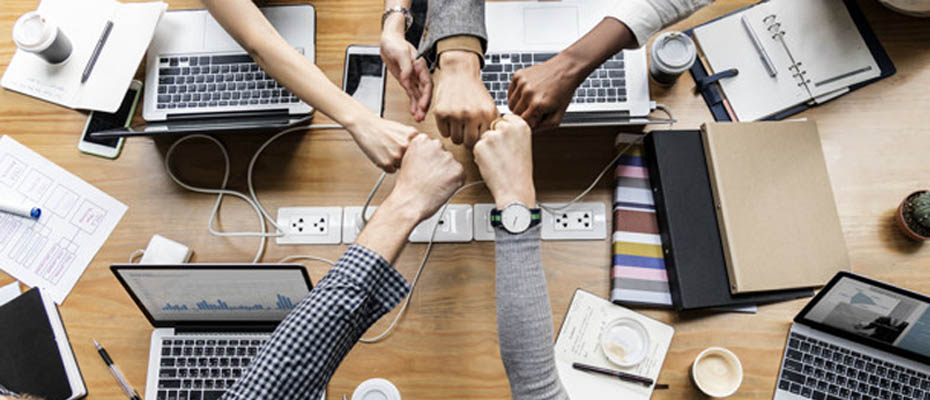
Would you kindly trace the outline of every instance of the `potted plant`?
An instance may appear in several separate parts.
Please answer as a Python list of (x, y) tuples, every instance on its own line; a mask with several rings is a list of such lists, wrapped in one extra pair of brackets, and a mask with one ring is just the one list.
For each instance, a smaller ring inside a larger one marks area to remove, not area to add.
[(909, 238), (920, 241), (930, 240), (930, 191), (917, 191), (912, 193), (903, 200), (898, 209), (897, 222), (901, 229)]

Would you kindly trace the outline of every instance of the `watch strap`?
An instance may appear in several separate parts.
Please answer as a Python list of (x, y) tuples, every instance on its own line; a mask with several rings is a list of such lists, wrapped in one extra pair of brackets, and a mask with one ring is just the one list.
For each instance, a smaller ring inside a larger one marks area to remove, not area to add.
[(404, 16), (405, 20), (405, 32), (409, 30), (413, 23), (413, 17), (409, 10), (403, 7), (399, 6), (395, 6), (383, 11), (385, 12), (382, 14), (381, 23), (382, 30), (383, 28), (387, 17), (394, 13), (400, 13)]

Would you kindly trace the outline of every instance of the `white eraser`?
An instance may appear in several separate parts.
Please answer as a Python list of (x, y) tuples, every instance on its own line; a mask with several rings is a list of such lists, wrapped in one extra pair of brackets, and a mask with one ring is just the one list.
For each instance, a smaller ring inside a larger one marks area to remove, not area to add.
[(151, 239), (139, 263), (140, 264), (183, 264), (188, 262), (192, 256), (192, 252), (187, 246), (156, 234)]

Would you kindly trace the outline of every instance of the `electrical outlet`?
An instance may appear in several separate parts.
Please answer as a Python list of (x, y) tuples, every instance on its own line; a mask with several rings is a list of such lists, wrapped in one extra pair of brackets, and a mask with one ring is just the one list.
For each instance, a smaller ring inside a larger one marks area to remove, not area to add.
[(481, 203), (477, 204), (474, 204), (473, 209), (474, 221), (473, 225), (474, 237), (474, 241), (494, 241), (496, 236), (494, 229), (491, 224), (490, 217), (491, 211), (496, 208), (496, 204), (486, 203)]
[[(361, 205), (356, 207), (345, 207), (343, 215), (343, 220), (342, 243), (347, 244), (352, 244), (354, 243), (364, 224), (361, 218)], [(371, 218), (377, 208), (376, 206), (369, 206), (366, 211), (366, 217)]]
[(591, 212), (585, 211), (568, 211), (555, 215), (554, 224), (554, 231), (591, 231), (594, 229), (593, 224), (593, 217)]
[[(576, 203), (565, 209), (557, 210), (554, 215), (543, 209), (541, 237), (545, 240), (602, 240), (607, 238), (607, 228), (606, 207), (604, 203), (596, 202), (588, 202), (584, 203)], [(549, 208), (563, 207), (566, 203), (543, 203)]]
[(413, 230), (408, 238), (410, 242), (421, 243), (428, 243), (433, 232), (434, 226), (438, 223), (439, 225), (435, 233), (434, 242), (470, 242), (473, 238), (473, 210), (471, 205), (467, 204), (451, 204), (446, 207), (441, 219), (438, 212), (429, 218), (423, 221)]
[(338, 244), (342, 235), (342, 207), (283, 207), (278, 209), (277, 223), (284, 231), (285, 235), (276, 238), (276, 244)]

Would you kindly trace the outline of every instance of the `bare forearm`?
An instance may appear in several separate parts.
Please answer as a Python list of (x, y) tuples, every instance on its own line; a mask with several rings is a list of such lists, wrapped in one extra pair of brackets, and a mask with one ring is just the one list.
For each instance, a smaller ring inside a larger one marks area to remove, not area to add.
[(573, 75), (582, 81), (594, 70), (612, 56), (625, 48), (635, 48), (637, 44), (635, 37), (625, 24), (613, 18), (605, 18), (590, 31), (558, 55), (568, 62)]
[(365, 247), (375, 252), (390, 263), (393, 264), (407, 242), (409, 234), (422, 218), (411, 207), (396, 201), (391, 195), (377, 210), (357, 238), (356, 243)]
[[(390, 13), (385, 20), (382, 29), (383, 33), (400, 35), (402, 38), (406, 31), (406, 20), (403, 14), (398, 12)], [(411, 5), (411, 0), (385, 0), (384, 5), (384, 9), (387, 10), (397, 7), (409, 10)]]
[(353, 125), (361, 117), (372, 117), (371, 112), (354, 100), (330, 81), (320, 69), (287, 43), (253, 3), (249, 0), (202, 0), (206, 7), (220, 24), (253, 58), (266, 72), (298, 97), (345, 126)]

